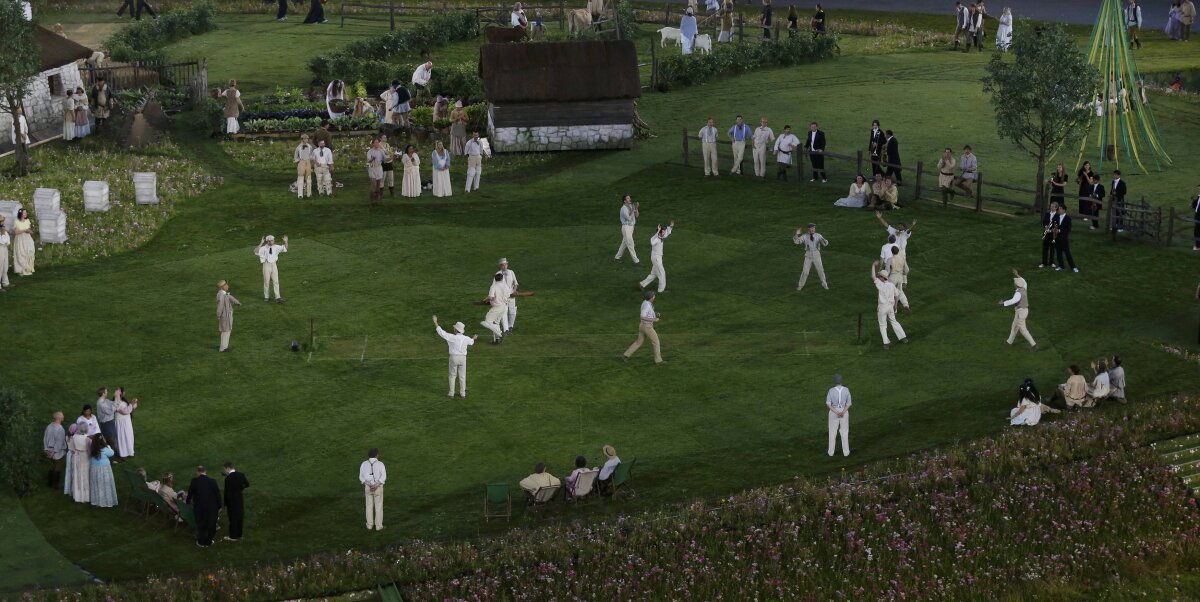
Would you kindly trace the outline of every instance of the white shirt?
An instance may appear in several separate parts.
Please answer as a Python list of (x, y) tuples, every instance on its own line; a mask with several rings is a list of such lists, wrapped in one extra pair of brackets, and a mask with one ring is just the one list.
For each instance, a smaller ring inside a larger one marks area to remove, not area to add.
[(1013, 297), (1003, 302), (1003, 306), (1006, 307), (1019, 303), (1022, 297), (1020, 291), (1015, 291)]
[(852, 398), (848, 388), (841, 385), (836, 385), (828, 390), (826, 400), (826, 404), (830, 411), (839, 412), (847, 410), (852, 404)]
[(907, 244), (908, 240), (911, 235), (911, 231), (907, 229), (903, 231), (899, 231), (892, 226), (888, 226), (887, 230), (888, 234), (896, 237), (896, 241), (895, 245), (899, 247), (902, 251), (906, 251)]
[(699, 137), (703, 143), (716, 143), (718, 134), (716, 128), (712, 126), (706, 126), (699, 131)]
[(425, 86), (430, 82), (432, 68), (426, 68), (424, 63), (417, 67), (412, 76), (411, 82), (415, 85)]
[(640, 309), (640, 319), (646, 321), (653, 322), (657, 319), (657, 315), (654, 309), (653, 303), (649, 300), (644, 300)]
[(796, 148), (800, 146), (801, 142), (794, 134), (789, 133), (781, 136), (776, 140), (774, 150), (777, 154), (777, 162), (791, 164), (791, 157), (790, 153)]
[(326, 147), (316, 147), (313, 151), (312, 156), (313, 160), (317, 166), (322, 166), (327, 167), (333, 165), (333, 158), (332, 151)]
[(1095, 398), (1108, 397), (1110, 390), (1110, 384), (1108, 372), (1101, 372), (1096, 375), (1088, 391), (1088, 394)]
[(519, 285), (514, 271), (510, 269), (499, 270), (503, 277), (502, 282), (510, 289), (510, 293), (516, 291)]
[(0, 246), (9, 246), (11, 242), (10, 235), (6, 232), (0, 234)]
[(472, 138), (465, 143), (464, 148), (464, 153), (469, 156), (480, 156), (482, 153), (482, 146), (479, 140)]
[(620, 221), (622, 225), (627, 225), (632, 226), (636, 224), (636, 219), (633, 214), (632, 205), (622, 205), (620, 212)]
[(522, 27), (526, 21), (524, 11), (523, 10), (519, 11), (512, 11), (510, 14), (510, 23), (512, 27)]
[(255, 253), (260, 259), (260, 263), (266, 264), (267, 263), (276, 264), (281, 253), (287, 252), (287, 247), (283, 245), (278, 245), (264, 244), (256, 249)]
[(617, 467), (621, 462), (619, 457), (613, 457), (605, 462), (598, 476), (598, 480), (606, 480), (611, 477), (611, 476)]
[(668, 226), (663, 232), (661, 239), (657, 232), (652, 237), (650, 241), (651, 249), (651, 259), (661, 259), (663, 252), (663, 243), (666, 237), (670, 235), (672, 231), (672, 227)]
[(894, 306), (897, 295), (897, 290), (894, 284), (889, 281), (881, 281), (875, 277), (874, 282), (878, 292), (878, 304), (881, 308), (885, 307), (890, 308)]
[(473, 345), (474, 339), (465, 335), (457, 333), (451, 334), (442, 329), (440, 325), (435, 327), (438, 335), (448, 343), (449, 355), (467, 355), (467, 347)]
[(15, 124), (12, 130), (12, 142), (15, 146), (17, 144), (18, 136), (24, 142), (28, 143), (28, 124), (25, 116), (21, 115), (19, 118), (19, 126)]
[(754, 130), (753, 137), (753, 142), (755, 146), (765, 146), (770, 143), (775, 138), (772, 128), (761, 126)]
[(898, 246), (898, 243), (893, 243), (890, 242), (883, 245), (880, 252), (880, 258), (886, 263), (890, 265), (890, 261), (893, 256), (891, 249), (894, 246)]
[(506, 307), (511, 296), (511, 289), (505, 284), (503, 280), (497, 281), (494, 280), (489, 290), (488, 296), (491, 307)]
[(383, 486), (386, 480), (386, 469), (383, 463), (374, 458), (369, 458), (360, 464), (359, 479), (362, 484), (366, 486), (370, 486), (374, 485)]
[(100, 433), (98, 422), (95, 415), (89, 418), (86, 418), (82, 415), (77, 418), (76, 423), (78, 425), (82, 425), (86, 426), (86, 433), (89, 437)]
[(305, 161), (310, 161), (313, 157), (314, 146), (308, 143), (301, 143), (296, 148), (294, 154), (294, 162)]

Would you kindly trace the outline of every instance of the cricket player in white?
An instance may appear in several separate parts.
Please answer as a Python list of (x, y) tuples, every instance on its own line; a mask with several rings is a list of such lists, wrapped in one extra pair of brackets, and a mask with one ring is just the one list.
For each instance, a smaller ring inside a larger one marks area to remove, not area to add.
[(797, 245), (805, 245), (805, 256), (802, 273), (796, 290), (801, 291), (807, 280), (811, 268), (815, 267), (823, 288), (828, 289), (820, 252), (820, 248), (829, 244), (828, 240), (816, 232), (816, 223), (809, 223), (807, 235), (797, 228), (792, 241)]
[[(501, 330), (505, 335), (510, 334), (515, 324), (515, 320), (517, 313), (517, 305), (515, 296), (508, 297), (508, 305), (506, 313), (501, 317)], [(500, 273), (503, 277), (502, 281), (509, 288), (510, 292), (515, 294), (519, 285), (515, 272), (509, 269), (508, 262), (506, 258), (499, 259)]]
[(637, 217), (639, 216), (639, 203), (634, 203), (630, 194), (624, 195), (622, 206), (620, 210), (620, 218), (622, 237), (622, 242), (614, 258), (614, 262), (619, 262), (624, 254), (627, 249), (633, 261), (637, 266), (640, 262), (636, 254), (633, 235)]
[(652, 268), (649, 275), (639, 283), (639, 288), (643, 289), (656, 280), (658, 280), (658, 286), (657, 293), (663, 293), (666, 289), (666, 277), (662, 259), (664, 240), (673, 232), (674, 221), (671, 221), (666, 229), (663, 229), (661, 225), (657, 226), (656, 234), (650, 239)]
[(890, 324), (900, 342), (907, 343), (907, 337), (901, 325), (897, 320), (895, 314), (898, 292), (894, 284), (888, 280), (888, 271), (879, 269), (879, 261), (874, 261), (871, 267), (871, 278), (878, 291), (877, 310), (877, 317), (885, 350), (889, 348), (890, 342), (888, 335), (888, 324)]
[(280, 254), (288, 252), (288, 235), (283, 236), (283, 245), (276, 245), (273, 235), (266, 235), (254, 251), (255, 255), (259, 257), (262, 266), (263, 276), (263, 289), (264, 301), (270, 301), (269, 291), (273, 282), (274, 288), (274, 294), (277, 302), (283, 303), (285, 299), (280, 296), (280, 288), (277, 264)]
[(828, 455), (832, 457), (835, 451), (837, 436), (840, 431), (843, 455), (849, 456), (848, 427), (849, 420), (848, 413), (849, 408), (852, 404), (851, 392), (842, 385), (842, 376), (836, 373), (833, 377), (834, 386), (827, 391), (826, 404), (828, 408)]
[(494, 280), (489, 290), (488, 297), (484, 300), (491, 306), (484, 319), (480, 324), (493, 333), (493, 344), (499, 344), (504, 336), (500, 326), (502, 316), (506, 315), (512, 291), (504, 283), (504, 276), (498, 271), (494, 276)]
[(455, 379), (458, 378), (461, 397), (465, 398), (467, 394), (466, 383), (466, 362), (467, 348), (475, 343), (477, 336), (468, 337), (463, 334), (465, 328), (463, 323), (457, 321), (453, 326), (454, 334), (447, 333), (438, 324), (438, 317), (434, 314), (432, 318), (437, 334), (447, 342), (449, 354), (449, 390), (448, 397), (453, 398), (455, 391)]

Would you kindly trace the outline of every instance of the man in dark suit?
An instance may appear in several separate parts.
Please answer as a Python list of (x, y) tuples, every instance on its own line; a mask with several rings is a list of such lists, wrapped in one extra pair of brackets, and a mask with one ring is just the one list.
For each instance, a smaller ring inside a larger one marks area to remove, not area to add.
[(892, 178), (896, 185), (900, 185), (902, 181), (901, 167), (901, 160), (898, 148), (898, 141), (894, 136), (892, 130), (887, 130), (885, 134), (885, 151), (883, 157), (883, 163), (891, 164), (886, 168), (885, 175)]
[[(1057, 262), (1056, 271), (1061, 271), (1065, 266), (1069, 265), (1073, 272), (1079, 272), (1070, 250), (1069, 241), (1069, 237), (1072, 227), (1072, 220), (1067, 214), (1065, 205), (1060, 205), (1054, 223), (1057, 231), (1053, 236), (1057, 257)], [(1066, 263), (1064, 263), (1064, 255), (1065, 253)]]
[(884, 171), (880, 163), (882, 153), (884, 149), (885, 139), (878, 120), (873, 120), (869, 148), (873, 176), (878, 175), (882, 175)]
[(1049, 211), (1042, 216), (1042, 224), (1044, 228), (1044, 233), (1042, 241), (1042, 255), (1041, 262), (1038, 267), (1043, 268), (1047, 264), (1057, 267), (1053, 260), (1053, 254), (1055, 235), (1053, 231), (1053, 227), (1056, 223), (1059, 204), (1056, 200), (1050, 203)]
[(225, 462), (223, 471), (225, 475), (224, 490), (224, 505), (227, 513), (229, 525), (229, 535), (224, 537), (224, 541), (239, 541), (243, 534), (244, 520), (244, 504), (243, 493), (250, 485), (244, 474), (236, 471), (231, 462)]
[(1105, 190), (1100, 182), (1098, 174), (1091, 177), (1092, 189), (1089, 194), (1089, 200), (1087, 201), (1088, 209), (1086, 213), (1090, 216), (1091, 224), (1091, 229), (1098, 229), (1099, 225), (1099, 213), (1102, 206), (1105, 195)]
[(1113, 221), (1111, 227), (1119, 230), (1123, 230), (1123, 211), (1125, 198), (1127, 191), (1127, 187), (1125, 183), (1122, 179), (1120, 170), (1114, 170), (1112, 184), (1109, 190)]
[(1194, 224), (1193, 237), (1193, 251), (1200, 251), (1200, 185), (1197, 185), (1196, 190), (1197, 194), (1193, 199), (1191, 203), (1193, 218), (1197, 222)]
[(198, 466), (196, 470), (196, 476), (191, 480), (188, 491), (188, 503), (192, 505), (197, 526), (197, 545), (201, 547), (208, 547), (212, 545), (216, 530), (219, 513), (222, 505), (221, 494), (217, 481), (207, 476), (205, 466)]
[(810, 123), (810, 132), (806, 139), (805, 145), (809, 152), (812, 175), (810, 182), (815, 182), (818, 178), (823, 182), (827, 182), (827, 176), (824, 167), (824, 153), (826, 146), (826, 140), (824, 132), (818, 129), (818, 125), (815, 121)]

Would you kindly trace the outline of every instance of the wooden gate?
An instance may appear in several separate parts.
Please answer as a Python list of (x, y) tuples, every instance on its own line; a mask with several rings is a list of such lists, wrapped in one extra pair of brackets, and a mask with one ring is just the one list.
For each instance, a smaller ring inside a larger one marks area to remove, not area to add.
[(1112, 214), (1110, 228), (1114, 241), (1119, 234), (1126, 234), (1135, 239), (1146, 238), (1156, 241), (1160, 240), (1163, 222), (1161, 208), (1152, 207), (1143, 199), (1139, 201), (1126, 201), (1113, 204), (1111, 208)]

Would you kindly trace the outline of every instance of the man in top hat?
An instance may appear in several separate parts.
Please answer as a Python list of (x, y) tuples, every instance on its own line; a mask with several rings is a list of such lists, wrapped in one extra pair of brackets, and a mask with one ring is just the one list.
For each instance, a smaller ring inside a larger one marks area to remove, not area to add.
[(848, 429), (848, 411), (853, 402), (850, 391), (842, 385), (842, 378), (840, 374), (834, 374), (833, 379), (834, 386), (827, 391), (826, 404), (828, 411), (828, 453), (830, 457), (834, 456), (838, 434), (840, 433), (843, 455), (849, 456)]
[(228, 351), (233, 319), (233, 305), (240, 305), (239, 301), (229, 293), (229, 286), (225, 280), (218, 281), (218, 291), (216, 299), (216, 311), (218, 319), (218, 326), (220, 337), (219, 351), (222, 352)]
[(655, 329), (655, 325), (661, 318), (655, 309), (653, 303), (656, 297), (654, 291), (648, 289), (644, 294), (644, 299), (640, 309), (638, 337), (622, 355), (624, 362), (628, 360), (641, 346), (646, 338), (650, 341), (654, 354), (655, 364), (667, 363), (662, 359), (660, 341)]
[(1016, 306), (1007, 344), (1012, 345), (1018, 332), (1022, 335), (1029, 344), (1031, 349), (1036, 351), (1037, 345), (1026, 326), (1026, 322), (1029, 311), (1029, 299), (1027, 282), (1019, 275), (1018, 270), (1013, 268), (1015, 292), (1013, 297), (999, 302), (1003, 307)]
[(500, 344), (505, 333), (500, 326), (501, 320), (507, 313), (512, 291), (504, 282), (504, 276), (498, 271), (495, 275), (487, 297), (484, 301), (491, 307), (480, 324), (493, 333), (493, 344)]
[(510, 296), (508, 300), (508, 306), (506, 314), (501, 318), (501, 326), (502, 330), (506, 335), (510, 334), (515, 325), (515, 320), (517, 313), (516, 294), (519, 284), (513, 270), (509, 269), (507, 258), (500, 258), (499, 263), (500, 270), (499, 273), (503, 276), (502, 280), (510, 290)]
[(455, 391), (455, 379), (458, 379), (461, 397), (465, 398), (467, 393), (466, 384), (466, 362), (467, 348), (475, 343), (477, 336), (468, 337), (463, 334), (465, 327), (462, 322), (456, 322), (453, 326), (454, 334), (447, 333), (438, 324), (438, 317), (434, 314), (432, 318), (437, 334), (447, 342), (449, 354), (449, 390), (448, 397), (453, 398)]
[(888, 325), (890, 324), (900, 342), (907, 343), (907, 337), (901, 325), (897, 320), (895, 315), (899, 294), (894, 284), (889, 281), (889, 271), (879, 269), (880, 265), (878, 260), (871, 265), (871, 279), (877, 289), (877, 317), (883, 342), (884, 349), (890, 349), (890, 341), (888, 335)]
[(283, 245), (276, 245), (274, 235), (265, 235), (253, 252), (259, 258), (262, 265), (263, 277), (263, 291), (264, 301), (270, 302), (270, 288), (273, 282), (275, 299), (279, 303), (283, 303), (285, 299), (280, 296), (280, 288), (277, 264), (280, 254), (288, 252), (288, 235), (283, 235)]
[(805, 245), (805, 256), (802, 273), (796, 291), (802, 290), (806, 282), (811, 267), (815, 267), (823, 289), (828, 289), (820, 252), (820, 248), (829, 244), (828, 240), (816, 232), (816, 223), (809, 223), (807, 227), (808, 231), (804, 233), (798, 228), (795, 233), (792, 241), (797, 245)]
[(313, 156), (315, 148), (309, 143), (309, 134), (302, 134), (300, 141), (294, 152), (294, 159), (297, 169), (297, 198), (312, 197), (312, 166)]
[(639, 288), (644, 289), (656, 279), (658, 280), (658, 293), (663, 293), (666, 289), (666, 277), (662, 259), (664, 241), (673, 231), (674, 222), (673, 219), (665, 229), (660, 225), (657, 226), (656, 234), (652, 236), (650, 241), (652, 270), (646, 278), (639, 282)]

